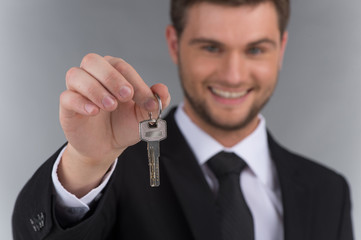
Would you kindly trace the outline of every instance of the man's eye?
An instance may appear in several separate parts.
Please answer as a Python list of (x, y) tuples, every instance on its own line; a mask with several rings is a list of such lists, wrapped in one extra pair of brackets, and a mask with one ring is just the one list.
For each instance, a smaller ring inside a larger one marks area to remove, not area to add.
[(206, 45), (208, 46), (204, 46), (201, 48), (208, 52), (212, 53), (216, 53), (220, 52), (220, 48), (216, 46), (212, 45)]
[(252, 55), (257, 55), (263, 53), (263, 50), (257, 47), (253, 47), (249, 49), (248, 48), (248, 53)]

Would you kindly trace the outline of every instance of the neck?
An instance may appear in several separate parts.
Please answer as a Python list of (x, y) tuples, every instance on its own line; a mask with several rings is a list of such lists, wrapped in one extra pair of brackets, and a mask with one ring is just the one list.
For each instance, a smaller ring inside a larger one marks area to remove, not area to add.
[(222, 145), (227, 148), (230, 148), (234, 146), (240, 142), (252, 133), (257, 127), (260, 121), (260, 120), (257, 116), (251, 120), (248, 124), (238, 129), (231, 130), (227, 129), (223, 129), (219, 127), (217, 127), (207, 122), (200, 118), (194, 117), (194, 115), (188, 113), (184, 108), (185, 112), (192, 121), (194, 123), (200, 128)]

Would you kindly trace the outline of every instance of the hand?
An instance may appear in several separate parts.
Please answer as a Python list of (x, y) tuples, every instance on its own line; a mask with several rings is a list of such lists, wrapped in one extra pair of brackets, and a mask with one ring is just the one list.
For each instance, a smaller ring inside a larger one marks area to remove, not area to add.
[(67, 90), (62, 93), (60, 99), (60, 120), (63, 130), (68, 141), (68, 145), (58, 170), (59, 179), (65, 187), (76, 192), (81, 188), (81, 192), (86, 189), (90, 189), (97, 185), (113, 161), (128, 147), (139, 141), (139, 131), (138, 126), (139, 122), (149, 118), (148, 112), (153, 111), (153, 116), (157, 116), (158, 104), (154, 96), (154, 92), (158, 94), (162, 101), (164, 108), (168, 106), (170, 99), (167, 87), (162, 84), (157, 84), (149, 88), (135, 70), (127, 63), (121, 59), (108, 56), (104, 57), (94, 54), (88, 54), (83, 58), (80, 67), (73, 67), (67, 72), (66, 79)]

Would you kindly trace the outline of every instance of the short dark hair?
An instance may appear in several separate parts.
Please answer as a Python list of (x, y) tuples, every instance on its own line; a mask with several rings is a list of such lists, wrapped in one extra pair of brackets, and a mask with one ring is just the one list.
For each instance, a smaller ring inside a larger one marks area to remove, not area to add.
[(171, 20), (174, 27), (179, 37), (182, 33), (186, 22), (185, 22), (188, 9), (195, 4), (203, 2), (213, 3), (215, 4), (232, 6), (249, 5), (256, 5), (265, 2), (270, 2), (274, 4), (278, 13), (278, 17), (279, 27), (281, 34), (283, 34), (288, 24), (290, 13), (290, 0), (171, 0), (170, 13)]

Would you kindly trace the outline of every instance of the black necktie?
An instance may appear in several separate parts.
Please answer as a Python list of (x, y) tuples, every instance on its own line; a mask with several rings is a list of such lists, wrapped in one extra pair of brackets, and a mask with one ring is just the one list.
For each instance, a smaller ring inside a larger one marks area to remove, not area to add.
[(217, 202), (220, 218), (222, 237), (223, 240), (254, 240), (254, 229), (252, 216), (243, 196), (240, 186), (240, 174), (247, 164), (240, 158), (233, 153), (221, 152), (210, 159), (207, 163), (217, 177), (219, 182), (219, 191), (217, 197)]

